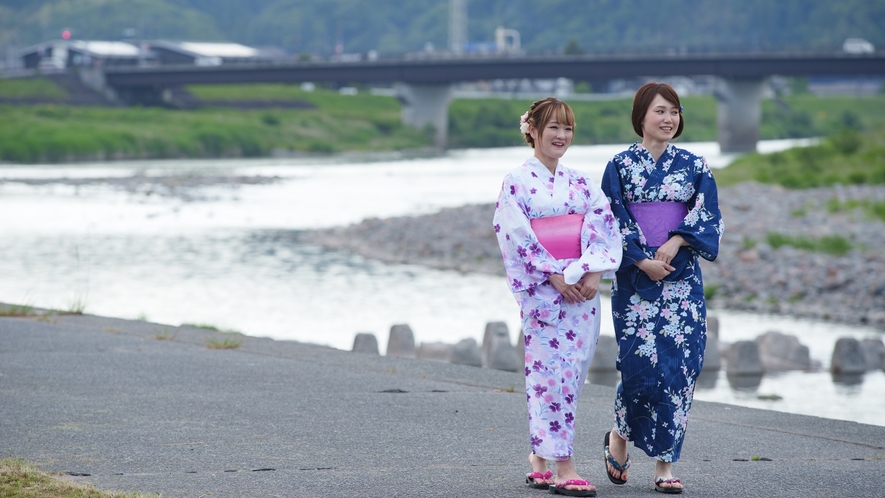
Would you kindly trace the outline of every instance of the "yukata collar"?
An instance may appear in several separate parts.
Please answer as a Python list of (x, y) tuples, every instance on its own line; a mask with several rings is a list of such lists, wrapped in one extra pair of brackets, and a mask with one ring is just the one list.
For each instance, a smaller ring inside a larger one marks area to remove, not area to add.
[(635, 142), (631, 147), (631, 151), (641, 159), (649, 164), (656, 165), (662, 161), (666, 160), (669, 158), (675, 157), (676, 153), (676, 148), (672, 143), (668, 143), (667, 147), (657, 162), (654, 159), (649, 151), (643, 146), (641, 142)]
[(556, 173), (561, 171), (562, 164), (558, 162), (554, 173), (552, 175), (549, 170), (537, 157), (532, 157), (524, 163), (529, 167), (530, 171), (534, 172), (537, 176), (545, 181), (551, 176), (556, 177)]

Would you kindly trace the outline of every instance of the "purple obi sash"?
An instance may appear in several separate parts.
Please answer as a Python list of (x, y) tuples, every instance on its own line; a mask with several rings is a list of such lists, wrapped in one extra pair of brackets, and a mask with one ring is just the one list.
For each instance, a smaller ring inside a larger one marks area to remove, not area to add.
[(582, 253), (581, 248), (581, 232), (584, 218), (584, 214), (572, 214), (539, 218), (530, 220), (532, 229), (541, 245), (556, 259), (580, 258)]
[(636, 219), (649, 247), (661, 247), (669, 238), (669, 232), (678, 228), (688, 213), (687, 204), (679, 202), (648, 202), (644, 203), (629, 203), (629, 209)]

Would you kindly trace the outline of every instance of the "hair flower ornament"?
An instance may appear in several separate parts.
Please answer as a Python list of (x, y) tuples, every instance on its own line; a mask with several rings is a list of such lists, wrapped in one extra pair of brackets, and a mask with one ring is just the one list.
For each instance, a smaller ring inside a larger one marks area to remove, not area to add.
[(529, 111), (526, 111), (520, 118), (520, 126), (519, 128), (521, 133), (525, 134), (529, 133), (529, 125), (528, 121), (529, 115)]

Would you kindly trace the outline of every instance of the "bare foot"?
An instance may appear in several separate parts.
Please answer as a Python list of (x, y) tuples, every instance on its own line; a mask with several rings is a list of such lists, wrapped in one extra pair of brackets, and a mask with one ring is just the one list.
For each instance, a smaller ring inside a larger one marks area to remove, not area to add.
[[(555, 483), (563, 483), (572, 480), (585, 480), (579, 476), (575, 469), (571, 457), (568, 460), (558, 461), (557, 464)], [(563, 487), (565, 489), (575, 491), (595, 491), (596, 487), (591, 484), (587, 481), (588, 485), (579, 485), (571, 484)]]
[[(528, 460), (532, 468), (532, 471), (544, 475), (548, 472), (546, 460), (537, 455), (533, 453), (530, 453)], [(553, 484), (552, 476), (550, 479), (534, 478), (535, 484), (540, 485), (545, 485)]]
[[(609, 434), (609, 451), (611, 455), (618, 463), (623, 465), (626, 464), (628, 456), (627, 445), (627, 441), (620, 436), (614, 429)], [(613, 477), (627, 482), (628, 476), (628, 469), (618, 470), (612, 466), (609, 462), (606, 462), (607, 472)]]
[(673, 478), (672, 473), (672, 463), (668, 462), (664, 462), (657, 460), (655, 468), (655, 483), (656, 489), (665, 493), (681, 493), (685, 488), (678, 479)]

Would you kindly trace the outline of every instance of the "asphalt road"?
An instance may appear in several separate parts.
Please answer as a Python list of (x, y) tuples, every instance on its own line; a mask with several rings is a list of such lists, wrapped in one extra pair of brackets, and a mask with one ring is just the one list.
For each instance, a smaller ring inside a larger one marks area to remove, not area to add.
[[(434, 496), (523, 497), (540, 495), (524, 485), (529, 450), (522, 375), (473, 367), (348, 352), (306, 344), (245, 337), (236, 349), (209, 349), (216, 332), (83, 315), (46, 318), (0, 318), (0, 458), (17, 457), (101, 489), (159, 493), (164, 497), (243, 497)], [(885, 497), (885, 427), (774, 412), (699, 401), (694, 404), (681, 460), (673, 467), (692, 497)], [(598, 487), (599, 497), (656, 497), (652, 484), (654, 462), (634, 447), (630, 483), (620, 487), (607, 482), (602, 459), (602, 437), (612, 422), (613, 388), (588, 384), (581, 397), (574, 457), (578, 470)]]

